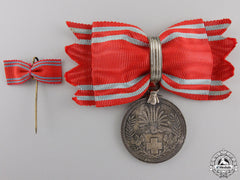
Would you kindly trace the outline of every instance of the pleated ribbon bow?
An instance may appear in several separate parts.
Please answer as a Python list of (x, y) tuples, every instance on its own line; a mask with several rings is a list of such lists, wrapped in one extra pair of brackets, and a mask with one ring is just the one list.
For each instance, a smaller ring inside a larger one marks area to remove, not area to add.
[[(79, 65), (64, 74), (66, 79), (70, 84), (79, 87), (72, 99), (81, 105), (94, 105), (98, 107), (117, 105), (132, 102), (142, 97), (149, 87), (150, 81), (150, 54), (148, 37), (140, 28), (129, 24), (114, 22), (107, 22), (94, 22), (91, 24), (83, 24), (71, 22), (67, 22), (67, 24), (78, 39), (77, 43), (66, 46), (66, 53)], [(236, 39), (223, 37), (222, 35), (231, 23), (230, 19), (226, 19), (210, 21), (204, 21), (200, 19), (184, 21), (170, 27), (161, 33), (159, 37), (161, 42), (162, 54), (162, 76), (160, 86), (166, 90), (183, 97), (196, 100), (220, 100), (228, 97), (232, 92), (222, 83), (233, 75), (234, 68), (229, 62), (225, 60), (226, 56), (232, 51), (236, 44)]]
[(62, 73), (61, 60), (59, 59), (48, 59), (44, 60), (41, 60), (34, 63), (33, 65), (20, 60), (6, 60), (4, 61), (5, 71), (6, 76), (8, 85), (14, 85), (21, 84), (32, 78), (32, 77), (38, 81), (43, 83), (54, 84), (60, 84), (62, 81)]

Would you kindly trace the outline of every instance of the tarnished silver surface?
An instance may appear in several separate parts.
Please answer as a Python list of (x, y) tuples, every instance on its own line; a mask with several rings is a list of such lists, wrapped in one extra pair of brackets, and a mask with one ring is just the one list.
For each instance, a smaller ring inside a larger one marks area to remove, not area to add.
[(151, 92), (150, 90), (150, 95), (147, 101), (147, 103), (154, 105), (157, 105), (155, 104), (159, 103), (159, 101), (158, 94), (159, 90), (155, 90), (155, 92), (153, 89)]
[(157, 83), (161, 80), (162, 70), (162, 58), (161, 43), (159, 37), (151, 37), (147, 39), (149, 39), (150, 53), (151, 74), (150, 78), (151, 82), (153, 82)]
[(123, 141), (126, 147), (131, 154), (140, 160), (145, 162), (154, 163), (159, 163), (167, 160), (174, 156), (181, 148), (184, 142), (186, 134), (186, 126), (184, 118), (179, 109), (173, 104), (165, 99), (159, 97), (160, 102), (158, 104), (154, 105), (147, 103), (147, 98), (140, 99), (136, 101), (132, 104), (130, 108), (124, 116), (121, 129), (121, 133)]

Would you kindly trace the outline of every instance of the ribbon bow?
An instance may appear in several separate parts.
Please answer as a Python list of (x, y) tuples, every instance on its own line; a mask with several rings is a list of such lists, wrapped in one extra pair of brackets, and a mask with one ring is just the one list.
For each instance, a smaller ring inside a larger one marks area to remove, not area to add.
[[(94, 22), (91, 24), (82, 24), (71, 22), (67, 22), (67, 24), (78, 39), (77, 43), (65, 47), (66, 53), (79, 65), (65, 73), (66, 80), (71, 84), (79, 88), (73, 97), (74, 101), (81, 105), (109, 106), (122, 104), (134, 101), (142, 97), (149, 87), (150, 79), (150, 61), (149, 42), (146, 34), (138, 27), (129, 24), (114, 22), (107, 22)], [(210, 21), (204, 21), (201, 19), (184, 21), (171, 26), (160, 34), (159, 38), (161, 42), (162, 54), (162, 76), (160, 86), (164, 89), (180, 96), (191, 99), (200, 100), (220, 100), (228, 97), (232, 92), (222, 83), (233, 75), (234, 67), (225, 59), (235, 46), (236, 42), (236, 38), (225, 38), (222, 35), (231, 23), (230, 19), (226, 19)]]
[(61, 60), (59, 59), (51, 59), (41, 60), (39, 61), (37, 57), (33, 57), (33, 63), (31, 64), (25, 62), (20, 60), (5, 60), (4, 62), (5, 72), (7, 80), (7, 84), (10, 85), (16, 85), (21, 84), (25, 82), (31, 78), (36, 79), (35, 104), (35, 133), (37, 133), (37, 110), (38, 88), (38, 81), (45, 83), (52, 84), (60, 84), (62, 80), (62, 73)]
[(30, 64), (20, 60), (5, 60), (4, 62), (5, 72), (7, 80), (7, 84), (10, 85), (15, 85), (24, 83), (32, 77), (38, 81), (44, 83), (54, 84), (58, 84), (61, 83), (62, 79), (62, 75), (61, 60), (59, 59), (47, 59), (45, 60), (39, 60), (32, 64)]

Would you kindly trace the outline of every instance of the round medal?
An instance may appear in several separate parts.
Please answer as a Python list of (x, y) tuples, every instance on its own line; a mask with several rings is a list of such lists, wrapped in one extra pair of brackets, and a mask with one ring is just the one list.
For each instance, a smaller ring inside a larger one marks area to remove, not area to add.
[(147, 103), (147, 98), (143, 98), (136, 101), (132, 104), (130, 108), (125, 115), (122, 122), (121, 133), (123, 141), (126, 147), (131, 154), (138, 159), (145, 162), (154, 163), (159, 163), (167, 160), (173, 157), (181, 148), (184, 142), (186, 135), (186, 126), (184, 118), (182, 114), (178, 108), (173, 104), (167, 100), (159, 97), (159, 103), (154, 105)]
[[(201, 18), (196, 20), (184, 21), (171, 26), (157, 37), (147, 37), (145, 33), (138, 27), (123, 23), (113, 22), (95, 22), (90, 25), (81, 23), (67, 22), (67, 24), (79, 40), (83, 42), (82, 44), (73, 44), (66, 47), (66, 53), (79, 65), (66, 73), (65, 77), (67, 81), (78, 89), (72, 99), (79, 105), (94, 105), (98, 107), (113, 106), (128, 103), (135, 101), (125, 116), (122, 123), (122, 138), (126, 147), (131, 154), (142, 161), (154, 163), (162, 162), (171, 158), (180, 150), (184, 142), (186, 134), (186, 125), (183, 116), (178, 108), (170, 102), (162, 98), (159, 99), (158, 92), (160, 87), (177, 95), (187, 98), (197, 100), (221, 100), (226, 98), (232, 93), (222, 82), (233, 75), (233, 67), (229, 62), (225, 60), (227, 54), (229, 54), (236, 45), (236, 38), (223, 38), (222, 33), (227, 29), (227, 25), (231, 23), (230, 19), (226, 19), (210, 21), (203, 21)], [(187, 29), (183, 38), (181, 28)], [(138, 99), (147, 94), (149, 94), (148, 98)], [(109, 36), (109, 32), (115, 34), (115, 37)], [(201, 27), (202, 34), (199, 34), (199, 27)], [(216, 31), (212, 32), (211, 30), (216, 28)], [(222, 72), (224, 69), (224, 77)]]

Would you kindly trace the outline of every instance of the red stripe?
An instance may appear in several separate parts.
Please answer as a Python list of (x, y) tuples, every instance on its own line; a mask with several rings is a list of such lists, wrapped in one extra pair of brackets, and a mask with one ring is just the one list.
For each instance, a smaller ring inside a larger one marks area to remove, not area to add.
[(142, 31), (142, 29), (136, 26), (130, 24), (117, 22), (112, 22), (102, 21), (100, 22), (94, 22), (92, 23), (92, 27), (113, 27), (111, 26), (115, 27), (113, 26), (129, 27), (133, 27), (138, 29)]
[(75, 22), (66, 21), (67, 26), (70, 28), (74, 28), (87, 29), (91, 29), (92, 27), (92, 25), (90, 24), (77, 23)]
[[(4, 64), (5, 68), (4, 66), (6, 78), (7, 79), (20, 78), (25, 75), (29, 73), (29, 71), (19, 66), (16, 65), (20, 65), (27, 68), (28, 69), (30, 69), (29, 64), (23, 61), (19, 60), (4, 60)], [(8, 83), (10, 82), (14, 82), (12, 81), (7, 81), (7, 84), (10, 85), (14, 85), (21, 84), (27, 81), (30, 78), (23, 80), (25, 81), (20, 82), (18, 82), (22, 80), (16, 80), (16, 82), (14, 83)], [(7, 62), (15, 62), (11, 64), (7, 64)], [(12, 66), (9, 67), (5, 67), (9, 65), (10, 65)], [(27, 78), (26, 76), (25, 78)]]
[(203, 23), (203, 20), (201, 19), (197, 19), (193, 20), (189, 20), (183, 21), (174, 25), (173, 25), (168, 28), (175, 27), (185, 25), (191, 25)]
[[(94, 96), (94, 91), (90, 90), (78, 90), (75, 94), (75, 96)], [(95, 105), (95, 101), (78, 100), (77, 97), (74, 97), (72, 98), (77, 104), (82, 105)]]
[(210, 85), (187, 85), (179, 84), (173, 81), (167, 77), (165, 76), (162, 77), (165, 82), (171, 86), (176, 89), (185, 90), (208, 90), (219, 91), (230, 90), (224, 85), (219, 85), (219, 86), (208, 84)]
[(2, 62), (6, 63), (4, 62), (18, 62), (26, 64), (31, 66), (31, 64), (23, 61), (21, 60), (5, 60)]
[(221, 100), (226, 98), (230, 96), (231, 92), (227, 93), (227, 94), (215, 96), (205, 95), (191, 94), (181, 93), (173, 91), (170, 90), (162, 86), (162, 88), (177, 95), (190, 99), (197, 100)]
[(65, 80), (69, 83), (74, 86), (81, 85), (91, 85), (92, 83), (91, 73), (91, 69), (85, 68), (82, 66), (78, 66), (74, 67), (74, 68), (70, 70), (65, 73)]
[(205, 26), (209, 26), (223, 24), (231, 24), (231, 20), (229, 19), (223, 19), (219, 20), (215, 20), (209, 21), (204, 21)]
[(233, 76), (234, 72), (234, 68), (231, 63), (225, 60), (225, 59), (228, 55), (233, 49), (236, 45), (236, 43), (237, 43), (235, 38), (225, 38), (227, 39), (217, 41), (213, 41), (209, 42), (209, 46), (210, 45), (213, 57), (213, 66), (212, 75), (211, 79), (216, 80), (221, 80), (223, 81), (228, 79)]
[(74, 34), (77, 38), (81, 40), (81, 39), (84, 40), (91, 40), (92, 36), (92, 34), (84, 34), (78, 33), (74, 33)]
[[(49, 78), (45, 76), (46, 77), (36, 77), (33, 75), (34, 78), (40, 81), (41, 80), (54, 81), (61, 81), (61, 78), (63, 77), (54, 76), (51, 80), (49, 76)], [(46, 83), (47, 83), (47, 82), (46, 81)]]
[(89, 69), (91, 66), (91, 46), (87, 45), (73, 44), (72, 45), (66, 46), (65, 49), (66, 53), (70, 56), (70, 58), (76, 62), (77, 63), (82, 65), (86, 63), (89, 65)]
[(38, 67), (31, 71), (35, 74), (39, 76), (46, 77), (61, 77), (62, 75), (62, 70), (61, 66), (46, 66), (48, 65), (44, 66)]
[(162, 45), (163, 61), (163, 72), (183, 79), (211, 79), (213, 63), (211, 50), (208, 43), (208, 40), (202, 39), (177, 38), (167, 43)]
[[(12, 60), (14, 61), (10, 60), (4, 60), (3, 63), (4, 61), (4, 65), (19, 65), (23, 66), (27, 68), (30, 68), (32, 65), (29, 63), (23, 62), (25, 61), (17, 60)], [(16, 63), (7, 64), (7, 62), (12, 62), (10, 61), (14, 62)]]
[(61, 64), (61, 62), (44, 62), (41, 61), (34, 63), (35, 64), (31, 67), (33, 68), (39, 65), (47, 65), (45, 66), (56, 64)]
[(210, 30), (206, 31), (207, 35), (210, 36), (222, 35), (227, 29), (227, 28), (223, 29), (215, 30)]
[[(69, 28), (75, 28), (86, 29), (91, 30), (92, 26), (93, 25), (87, 24), (78, 23), (67, 21), (66, 23)], [(91, 34), (84, 34), (78, 33), (74, 33), (75, 36), (79, 39), (91, 39)]]
[(150, 75), (147, 75), (147, 76), (143, 78), (143, 79), (133, 86), (132, 86), (128, 88), (120, 88), (122, 89), (118, 88), (113, 89), (101, 90), (95, 90), (94, 92), (96, 97), (97, 96), (101, 96), (115, 94), (120, 94), (131, 93), (136, 91), (142, 87), (150, 78)]
[(79, 100), (75, 97), (73, 97), (72, 100), (74, 100), (78, 105), (82, 105), (89, 106), (95, 105), (95, 101), (85, 101)]
[(73, 45), (67, 46), (65, 48), (66, 52), (71, 58), (72, 59), (78, 63), (79, 65), (69, 71), (65, 73), (65, 77), (66, 81), (75, 86), (79, 85), (83, 85), (92, 84), (92, 73), (91, 75), (92, 70), (91, 65), (92, 67), (91, 52), (91, 46), (75, 44), (71, 44)]
[(94, 96), (94, 91), (92, 90), (77, 90), (74, 95), (77, 96)]
[[(148, 89), (147, 87), (143, 92), (136, 96), (128, 98), (117, 99), (111, 100), (96, 101), (95, 103), (97, 107), (109, 106), (128, 103), (134, 101), (138, 99), (144, 95)], [(107, 91), (100, 91), (82, 90), (78, 90), (75, 94), (75, 96), (96, 96), (109, 95), (112, 93), (107, 93), (106, 92)], [(118, 89), (114, 89), (116, 94), (119, 92), (123, 94), (125, 93), (129, 93), (130, 91), (134, 92), (141, 87), (142, 87), (142, 83), (145, 84), (144, 80), (143, 82), (142, 82), (131, 88), (128, 88), (129, 92), (118, 91), (120, 90)], [(73, 100), (77, 103), (81, 105), (94, 105), (94, 101), (78, 100), (77, 97), (74, 97)], [(147, 78), (146, 80), (148, 80)]]
[(221, 100), (225, 99), (230, 96), (232, 92), (230, 92), (224, 95), (218, 96), (208, 96), (208, 99), (206, 100)]
[[(229, 24), (229, 25), (231, 24), (231, 20), (229, 19), (221, 19), (223, 20), (208, 21), (204, 22), (204, 25), (207, 26), (212, 26), (224, 24)], [(222, 35), (227, 29), (228, 28), (223, 28), (225, 29), (213, 30), (208, 30), (207, 33), (208, 36)]]
[(128, 98), (118, 99), (111, 100), (99, 101), (94, 102), (96, 103), (96, 107), (100, 107), (111, 106), (123, 104), (129, 103), (137, 100), (143, 96), (147, 91), (149, 89), (144, 90), (141, 94), (140, 94), (136, 96)]
[(17, 66), (13, 67), (5, 67), (5, 71), (6, 79), (15, 78), (20, 78), (28, 73), (28, 72), (27, 70)]
[(143, 47), (137, 46), (125, 41), (107, 41), (109, 42), (92, 44), (92, 76), (94, 85), (127, 82), (132, 80), (145, 74), (149, 73), (150, 70), (149, 49), (148, 47)]
[(7, 84), (10, 85), (17, 85), (22, 84), (30, 79), (31, 78), (27, 78), (27, 79), (21, 82), (10, 83), (8, 83), (13, 81), (7, 81)]

